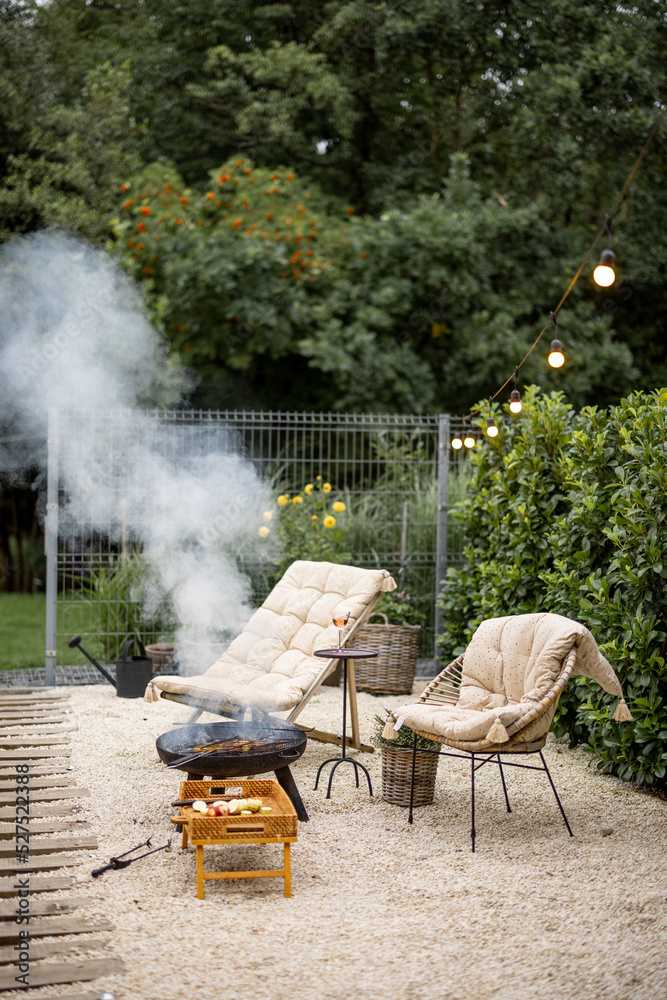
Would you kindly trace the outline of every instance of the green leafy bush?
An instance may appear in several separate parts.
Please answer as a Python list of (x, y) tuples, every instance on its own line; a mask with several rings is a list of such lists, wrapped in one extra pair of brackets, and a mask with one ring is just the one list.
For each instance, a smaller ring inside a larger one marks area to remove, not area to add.
[(590, 628), (620, 678), (635, 721), (624, 725), (611, 720), (615, 700), (592, 682), (576, 677), (564, 690), (553, 728), (598, 758), (598, 768), (639, 784), (667, 785), (667, 673), (665, 666), (667, 630), (667, 460), (667, 390), (634, 394), (608, 410), (587, 407), (576, 416), (559, 394), (543, 396), (533, 387), (524, 394), (524, 414), (511, 425), (505, 423), (497, 440), (485, 442), (471, 457), (474, 473), (471, 490), (456, 512), (468, 541), (465, 567), (450, 571), (441, 598), (447, 629), (444, 641), (446, 658), (463, 650), (479, 621), (494, 616), (547, 610), (573, 618)]

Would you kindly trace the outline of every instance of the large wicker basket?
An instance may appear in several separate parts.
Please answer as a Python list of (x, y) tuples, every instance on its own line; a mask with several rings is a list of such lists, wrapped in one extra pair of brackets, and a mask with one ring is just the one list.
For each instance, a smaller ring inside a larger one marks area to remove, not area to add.
[[(413, 750), (403, 747), (389, 748), (383, 747), (381, 751), (382, 761), (382, 795), (386, 801), (400, 806), (409, 807)], [(417, 750), (416, 757), (415, 780), (413, 806), (427, 805), (433, 801), (439, 756), (433, 753)]]
[(384, 624), (366, 623), (359, 628), (354, 639), (354, 645), (363, 648), (378, 649), (378, 658), (355, 661), (356, 686), (358, 690), (376, 694), (409, 694), (412, 690), (418, 654), (419, 636), (420, 626), (389, 624), (387, 616), (380, 612), (375, 612), (384, 619)]

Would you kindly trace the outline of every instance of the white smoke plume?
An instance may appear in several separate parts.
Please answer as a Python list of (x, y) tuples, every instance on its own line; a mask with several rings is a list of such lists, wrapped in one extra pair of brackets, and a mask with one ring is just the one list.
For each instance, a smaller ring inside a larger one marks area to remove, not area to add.
[[(234, 432), (220, 424), (167, 424), (149, 409), (176, 405), (190, 389), (188, 373), (169, 359), (168, 344), (147, 319), (137, 290), (107, 255), (65, 236), (43, 233), (11, 241), (0, 252), (0, 474), (13, 475), (38, 467), (44, 487), (48, 413), (59, 413), (60, 476), (65, 498), (60, 514), (73, 550), (83, 551), (92, 538), (104, 536), (122, 551), (141, 551), (150, 571), (141, 592), (149, 617), (167, 593), (190, 642), (188, 673), (202, 671), (215, 659), (199, 641), (213, 630), (239, 631), (251, 613), (249, 581), (238, 571), (234, 557), (240, 550), (252, 558), (261, 544), (258, 531), (269, 495), (251, 462), (243, 457), (241, 443)], [(191, 651), (200, 648), (199, 661)]]

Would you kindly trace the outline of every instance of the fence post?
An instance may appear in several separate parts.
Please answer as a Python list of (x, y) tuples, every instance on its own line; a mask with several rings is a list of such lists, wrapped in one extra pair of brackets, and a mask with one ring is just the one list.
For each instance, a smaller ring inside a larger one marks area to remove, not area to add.
[(59, 423), (57, 410), (50, 408), (48, 418), (47, 446), (48, 450), (47, 467), (47, 496), (45, 528), (46, 578), (46, 617), (45, 686), (55, 686), (57, 614), (58, 558), (58, 528), (59, 458)]
[[(437, 501), (436, 556), (435, 589), (435, 599), (436, 603), (439, 594), (441, 581), (445, 579), (448, 562), (448, 514), (450, 449), (449, 445), (450, 429), (450, 416), (442, 413), (438, 418), (438, 460)], [(442, 630), (442, 610), (435, 604), (435, 627), (434, 654), (437, 661), (440, 655), (439, 635)]]

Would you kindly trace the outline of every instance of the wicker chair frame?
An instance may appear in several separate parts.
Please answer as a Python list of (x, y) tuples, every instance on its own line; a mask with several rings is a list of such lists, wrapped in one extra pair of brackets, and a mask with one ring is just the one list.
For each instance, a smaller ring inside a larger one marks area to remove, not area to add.
[[(459, 741), (418, 729), (414, 729), (413, 754), (413, 774), (416, 755), (417, 736), (463, 752), (458, 754), (442, 750), (424, 751), (446, 756), (461, 757), (471, 755), (471, 831), (472, 851), (475, 852), (475, 772), (489, 761), (498, 765), (508, 813), (512, 811), (509, 802), (501, 755), (510, 755), (538, 753), (542, 766), (523, 764), (513, 761), (504, 761), (505, 765), (546, 772), (550, 784), (569, 834), (574, 836), (542, 753), (549, 727), (553, 718), (562, 692), (574, 669), (576, 662), (576, 648), (572, 647), (563, 662), (560, 674), (544, 697), (513, 723), (505, 727), (510, 738), (507, 742), (499, 743), (486, 739), (474, 741)], [(463, 655), (449, 664), (426, 688), (419, 699), (418, 704), (457, 704), (462, 676)], [(412, 801), (407, 822), (413, 823)], [(476, 755), (486, 757), (479, 763), (475, 762)], [(539, 735), (534, 735), (539, 728)]]

